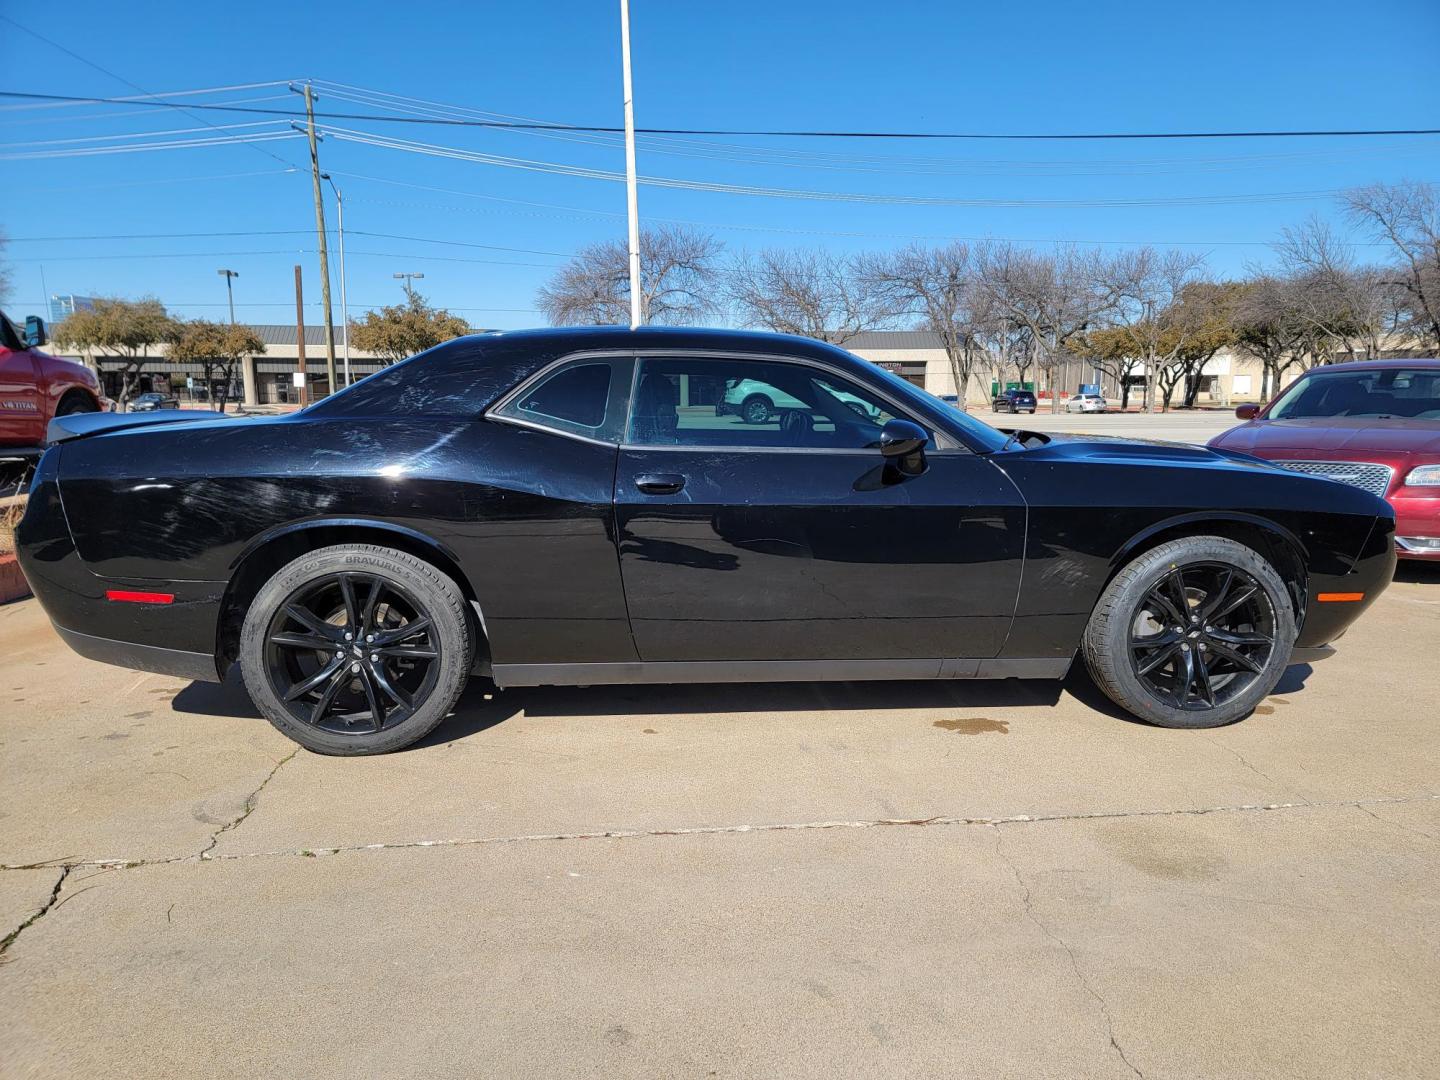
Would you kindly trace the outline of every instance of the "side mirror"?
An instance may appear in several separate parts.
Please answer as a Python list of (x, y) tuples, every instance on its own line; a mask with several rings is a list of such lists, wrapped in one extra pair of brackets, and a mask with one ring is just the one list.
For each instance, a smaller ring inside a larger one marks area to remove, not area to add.
[(890, 420), (883, 426), (879, 445), (882, 455), (886, 457), (904, 457), (921, 450), (929, 438), (928, 433), (913, 422), (898, 418)]
[(914, 476), (923, 473), (926, 467), (923, 449), (930, 435), (915, 423), (902, 419), (896, 418), (888, 421), (882, 428), (879, 448), (888, 465), (893, 463), (903, 475)]
[(26, 317), (25, 330), (25, 344), (27, 348), (35, 348), (45, 345), (48, 340), (48, 336), (44, 319), (34, 315)]
[(1238, 406), (1235, 410), (1235, 414), (1238, 419), (1247, 421), (1255, 418), (1260, 411), (1260, 406), (1256, 404), (1250, 403)]

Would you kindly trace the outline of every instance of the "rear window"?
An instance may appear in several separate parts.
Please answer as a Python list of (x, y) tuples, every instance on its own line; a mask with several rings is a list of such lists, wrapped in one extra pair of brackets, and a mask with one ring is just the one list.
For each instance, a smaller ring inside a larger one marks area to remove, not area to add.
[(626, 356), (576, 360), (543, 374), (520, 388), (497, 406), (492, 415), (508, 418), (554, 431), (605, 441), (618, 441), (623, 430), (634, 361)]
[(480, 338), (461, 338), (440, 345), (362, 379), (310, 407), (306, 414), (322, 416), (421, 416), (477, 418), (498, 397), (532, 371), (545, 359)]

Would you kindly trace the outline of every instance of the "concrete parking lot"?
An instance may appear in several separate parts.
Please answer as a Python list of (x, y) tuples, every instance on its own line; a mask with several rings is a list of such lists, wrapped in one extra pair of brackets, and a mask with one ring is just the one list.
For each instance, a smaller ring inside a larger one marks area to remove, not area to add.
[(1440, 1057), (1440, 726), (1430, 674), (1440, 645), (1440, 568), (1408, 568), (1323, 664), (1294, 668), (1257, 714), (1225, 730), (1158, 730), (1123, 718), (1077, 674), (1066, 683), (853, 684), (512, 690), (488, 696), (477, 683), (452, 718), (417, 748), (387, 757), (341, 761), (299, 752), (256, 714), (241, 691), (96, 665), (67, 652), (32, 599), (0, 606), (0, 935), (0, 1074), (7, 1076), (837, 1077), (1425, 1077)]

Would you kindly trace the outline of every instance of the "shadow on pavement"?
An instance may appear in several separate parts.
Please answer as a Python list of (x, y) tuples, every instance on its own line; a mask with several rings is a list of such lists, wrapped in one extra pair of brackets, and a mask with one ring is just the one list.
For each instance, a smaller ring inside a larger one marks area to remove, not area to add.
[(1440, 561), (1423, 561), (1411, 559), (1403, 559), (1398, 561), (1394, 577), (1394, 582), (1425, 584), (1440, 584)]
[[(559, 717), (742, 712), (845, 711), (877, 711), (944, 708), (968, 711), (1025, 707), (1054, 707), (1065, 692), (1093, 711), (1130, 724), (1148, 726), (1118, 707), (1093, 683), (1083, 663), (1077, 660), (1065, 680), (979, 680), (868, 682), (747, 683), (570, 687), (529, 687), (498, 691), (486, 680), (474, 678), (452, 713), (434, 732), (407, 749), (420, 749), (478, 734), (522, 713), (536, 717)], [(235, 667), (223, 684), (193, 682), (173, 698), (173, 710), (200, 715), (262, 720), (248, 696)], [(1288, 668), (1273, 693), (1298, 693), (1312, 670), (1307, 664)]]

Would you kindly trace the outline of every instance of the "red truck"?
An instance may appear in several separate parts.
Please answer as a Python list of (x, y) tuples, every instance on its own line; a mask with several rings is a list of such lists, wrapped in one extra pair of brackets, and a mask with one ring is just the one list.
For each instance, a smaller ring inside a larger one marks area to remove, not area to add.
[(104, 397), (98, 377), (84, 366), (38, 351), (47, 341), (44, 321), (34, 316), (27, 318), (23, 331), (0, 311), (0, 447), (6, 450), (44, 446), (48, 422), (55, 417), (75, 413), (108, 410), (112, 403)]

